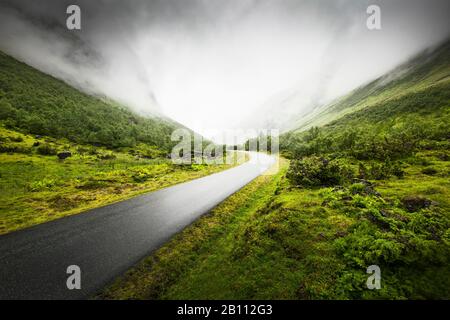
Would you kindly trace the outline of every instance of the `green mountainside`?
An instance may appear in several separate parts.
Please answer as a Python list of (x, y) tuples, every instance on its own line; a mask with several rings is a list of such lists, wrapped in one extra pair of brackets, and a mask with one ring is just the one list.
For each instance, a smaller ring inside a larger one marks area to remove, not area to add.
[(184, 165), (176, 165), (167, 157), (175, 143), (170, 140), (173, 130), (184, 127), (166, 118), (152, 118), (141, 116), (115, 102), (86, 94), (55, 78), (43, 73), (0, 52), (0, 235), (125, 199), (227, 169), (239, 163), (233, 159), (231, 164), (210, 165), (198, 162)]
[[(411, 95), (424, 96), (440, 90), (432, 87), (438, 87), (443, 88), (448, 87), (450, 76), (450, 40), (435, 48), (428, 49), (386, 74), (373, 81), (354, 90), (343, 97), (337, 99), (333, 102), (320, 108), (296, 121), (294, 127), (296, 131), (303, 131), (314, 126), (322, 126), (340, 118), (347, 114), (367, 108), (372, 108), (368, 113), (374, 113), (377, 106), (390, 106), (385, 108), (389, 113), (402, 112), (391, 107), (404, 98)], [(393, 114), (385, 114), (383, 115), (390, 118)], [(364, 115), (363, 112), (358, 115)]]
[(140, 142), (166, 150), (171, 149), (170, 135), (174, 129), (182, 126), (170, 120), (161, 118), (151, 118), (140, 116), (125, 107), (113, 102), (86, 94), (51, 76), (43, 73), (5, 54), (0, 51), (0, 120), (6, 128), (20, 130), (21, 132), (49, 136), (56, 138), (66, 138), (74, 142), (103, 146), (111, 148), (124, 147), (132, 147)]
[(430, 143), (441, 144), (441, 148), (447, 146), (450, 129), (450, 41), (433, 50), (428, 50), (384, 76), (354, 91), (325, 108), (323, 112), (302, 125), (299, 129), (284, 134), (281, 138), (281, 149), (303, 155), (308, 155), (320, 152), (350, 152), (353, 156), (382, 159), (388, 156), (395, 158), (401, 156), (419, 146), (424, 147)]

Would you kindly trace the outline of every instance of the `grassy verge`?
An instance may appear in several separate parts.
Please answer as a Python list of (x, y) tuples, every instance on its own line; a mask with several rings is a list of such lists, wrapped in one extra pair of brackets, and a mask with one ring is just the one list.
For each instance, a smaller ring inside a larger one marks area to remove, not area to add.
[[(102, 299), (153, 299), (164, 298), (170, 288), (183, 281), (184, 277), (199, 265), (203, 261), (216, 256), (224, 257), (223, 247), (230, 246), (228, 237), (248, 221), (253, 213), (267, 206), (277, 189), (286, 169), (286, 162), (281, 162), (281, 169), (278, 174), (261, 176), (257, 178), (239, 191), (231, 196), (208, 214), (199, 219), (176, 236), (153, 254), (142, 261), (117, 280), (96, 297)], [(217, 279), (217, 273), (212, 277)]]
[[(77, 213), (93, 208), (119, 201), (147, 192), (152, 191), (197, 178), (230, 168), (237, 162), (229, 165), (208, 165), (204, 164), (174, 165), (170, 160), (161, 158), (159, 150), (144, 145), (134, 149), (113, 151), (98, 147), (74, 144), (68, 141), (44, 137), (35, 137), (0, 128), (1, 147), (0, 162), (0, 235), (9, 232)], [(55, 153), (62, 150), (70, 151), (72, 156), (64, 160), (59, 160)]]
[[(224, 202), (209, 214), (203, 217), (175, 237), (167, 244), (126, 273), (97, 297), (103, 299), (360, 299), (449, 298), (450, 277), (448, 266), (450, 257), (449, 226), (450, 199), (448, 178), (450, 169), (448, 160), (443, 160), (431, 151), (422, 153), (403, 162), (404, 178), (393, 177), (372, 181), (370, 188), (360, 183), (336, 187), (316, 187), (300, 188), (292, 185), (286, 177), (286, 162), (278, 175), (260, 177)], [(366, 285), (367, 277), (366, 268), (373, 264), (379, 265), (382, 273), (381, 290), (369, 290)]]

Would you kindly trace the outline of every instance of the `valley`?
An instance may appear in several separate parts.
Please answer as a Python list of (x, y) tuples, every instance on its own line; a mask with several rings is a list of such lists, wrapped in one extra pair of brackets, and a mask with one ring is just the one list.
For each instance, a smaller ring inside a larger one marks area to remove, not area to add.
[[(152, 118), (141, 116), (115, 102), (98, 98), (81, 92), (61, 81), (28, 66), (0, 52), (0, 235), (122, 200), (227, 169), (241, 163), (237, 155), (229, 154), (228, 161), (223, 161), (218, 165), (209, 165), (203, 162), (176, 166), (168, 157), (172, 148), (178, 142), (170, 140), (172, 131), (183, 126), (165, 118)], [(65, 159), (58, 158), (65, 153), (70, 156)]]
[[(177, 164), (169, 158), (176, 144), (171, 134), (181, 128), (198, 138), (199, 134), (164, 116), (139, 114), (130, 107), (102, 96), (89, 94), (0, 52), (0, 230), (5, 297), (39, 297), (43, 293), (54, 298), (141, 299), (449, 299), (450, 277), (450, 81), (450, 44), (448, 40), (419, 53), (385, 74), (324, 105), (309, 105), (296, 115), (291, 110), (301, 109), (301, 90), (279, 103), (276, 96), (264, 110), (269, 118), (283, 105), (290, 111), (273, 118), (282, 131), (279, 141), (280, 166), (270, 171), (266, 165), (254, 165), (244, 153), (229, 151), (255, 145), (251, 139), (241, 145), (218, 145), (225, 153), (219, 164), (206, 164), (196, 150), (187, 156), (191, 163)], [(59, 273), (74, 257), (82, 261), (91, 281), (83, 291), (67, 292), (64, 282), (65, 273)], [(381, 287), (367, 287), (368, 271), (374, 265), (381, 271)], [(261, 156), (272, 160), (274, 156), (256, 148)], [(199, 150), (205, 150), (210, 141), (203, 139)], [(269, 136), (269, 145), (279, 140)], [(43, 274), (40, 278), (33, 274), (37, 269)], [(30, 283), (29, 288), (16, 283)]]
[[(280, 149), (283, 156), (279, 172), (272, 176), (259, 177), (135, 266), (98, 295), (101, 299), (449, 299), (450, 275), (448, 268), (450, 261), (450, 179), (450, 47), (447, 43), (419, 55), (399, 68), (409, 70), (397, 78), (385, 75), (393, 81), (377, 81), (361, 87), (323, 109), (323, 114), (310, 114), (310, 119), (299, 127), (280, 136)], [(381, 287), (378, 291), (366, 288), (367, 267), (377, 265), (381, 271)]]

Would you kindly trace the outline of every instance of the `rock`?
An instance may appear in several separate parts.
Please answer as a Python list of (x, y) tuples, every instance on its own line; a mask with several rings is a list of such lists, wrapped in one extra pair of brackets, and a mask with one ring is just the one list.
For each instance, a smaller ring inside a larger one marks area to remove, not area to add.
[(431, 206), (433, 203), (432, 201), (423, 197), (417, 196), (406, 196), (408, 197), (404, 197), (401, 201), (407, 211), (411, 212), (415, 212), (421, 209), (427, 208)]
[(60, 160), (63, 160), (67, 158), (72, 156), (72, 153), (68, 151), (63, 151), (65, 152), (61, 152), (57, 154), (57, 155)]
[(35, 135), (35, 139), (40, 139), (43, 137), (40, 135)]

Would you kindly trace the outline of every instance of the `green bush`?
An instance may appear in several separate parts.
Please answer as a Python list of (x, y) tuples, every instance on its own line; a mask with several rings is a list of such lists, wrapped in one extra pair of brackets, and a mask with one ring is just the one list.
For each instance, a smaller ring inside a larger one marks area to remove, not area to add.
[(395, 176), (398, 178), (403, 178), (405, 173), (405, 172), (401, 166), (400, 163), (396, 162), (396, 164), (395, 162), (391, 168), (390, 172)]
[(16, 142), (23, 142), (23, 138), (20, 136), (16, 136), (8, 138), (11, 140), (9, 141)]
[(392, 176), (395, 176), (399, 178), (404, 178), (404, 171), (401, 166), (399, 162), (392, 162), (388, 159), (383, 162), (372, 162), (366, 163), (360, 162), (358, 172), (359, 170), (358, 177), (362, 179), (370, 179), (379, 180), (386, 179)]
[(434, 175), (438, 173), (438, 170), (433, 167), (427, 167), (421, 170), (422, 173), (428, 175)]
[(57, 150), (50, 145), (48, 144), (43, 144), (39, 146), (38, 147), (36, 150), (38, 154), (43, 155), (55, 155), (57, 154)]
[(337, 160), (329, 160), (325, 158), (314, 156), (306, 157), (300, 160), (295, 160), (291, 161), (287, 175), (293, 184), (306, 187), (311, 186), (331, 186), (343, 184), (349, 181), (353, 176), (353, 172), (349, 166), (341, 163)]
[(1, 143), (0, 144), (0, 153), (19, 153), (26, 154), (31, 153), (31, 149), (25, 146), (15, 144)]
[(112, 154), (114, 153), (108, 152), (110, 153), (101, 153), (97, 155), (97, 158), (100, 160), (112, 160), (116, 159), (116, 155)]
[(35, 181), (31, 182), (28, 186), (28, 189), (33, 192), (41, 191), (46, 189), (50, 189), (54, 186), (56, 185), (56, 181), (53, 179), (44, 178), (43, 180)]
[(147, 171), (144, 169), (142, 170), (138, 170), (133, 173), (131, 177), (132, 177), (133, 181), (138, 183), (142, 183), (148, 180), (151, 176), (151, 174)]
[(11, 106), (11, 104), (4, 100), (0, 100), (0, 119), (5, 119), (12, 118), (16, 116), (16, 109)]

